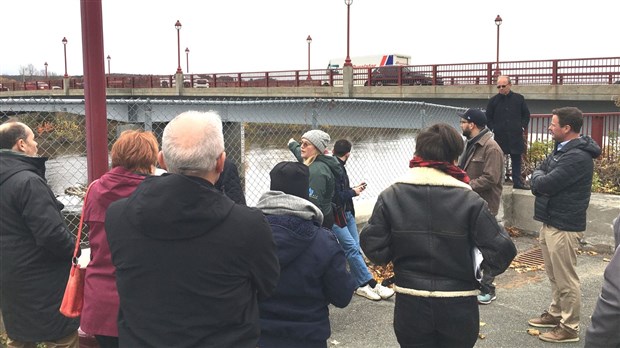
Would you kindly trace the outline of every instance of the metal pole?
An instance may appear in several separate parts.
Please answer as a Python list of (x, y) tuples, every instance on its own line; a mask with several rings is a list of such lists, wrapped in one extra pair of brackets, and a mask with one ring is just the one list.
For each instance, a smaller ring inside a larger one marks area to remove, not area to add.
[(66, 50), (66, 46), (68, 41), (67, 41), (66, 37), (63, 37), (62, 44), (63, 42), (64, 50), (64, 63), (65, 69), (64, 76), (65, 78), (68, 77), (67, 68), (67, 61)]
[(48, 76), (48, 63), (46, 62), (44, 63), (45, 69), (45, 77), (47, 80)]
[(308, 48), (308, 65), (307, 80), (311, 80), (310, 69), (310, 56), (311, 58), (310, 51), (310, 47), (312, 40), (311, 36), (309, 34), (307, 38)]
[(108, 149), (107, 126), (106, 91), (102, 10), (102, 0), (81, 0), (81, 23), (84, 75), (86, 79), (84, 86), (85, 113), (86, 123), (86, 143), (87, 153), (88, 183), (96, 179), (108, 171)]
[(185, 49), (186, 57), (186, 71), (189, 75), (189, 54), (190, 50), (187, 48)]
[(110, 55), (107, 56), (108, 70), (108, 75), (111, 75), (111, 71), (110, 66), (111, 59)]
[(344, 66), (352, 66), (351, 60), (349, 52), (350, 36), (350, 6), (352, 2), (352, 0), (346, 1), (348, 0), (344, 0), (347, 6), (347, 55), (346, 57)]
[(178, 47), (177, 51), (178, 55), (178, 67), (176, 73), (178, 74), (182, 74), (183, 72), (181, 68), (180, 57), (180, 33), (181, 25), (180, 21), (177, 20), (175, 27), (177, 30), (177, 37)]

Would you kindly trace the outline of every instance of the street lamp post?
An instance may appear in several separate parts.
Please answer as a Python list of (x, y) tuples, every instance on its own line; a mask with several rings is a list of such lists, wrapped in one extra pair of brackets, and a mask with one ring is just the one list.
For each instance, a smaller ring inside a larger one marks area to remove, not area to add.
[(190, 52), (189, 48), (186, 47), (185, 51), (186, 55), (186, 71), (189, 75), (189, 52)]
[(45, 69), (45, 77), (47, 80), (48, 76), (48, 63), (46, 62), (44, 63)]
[(350, 39), (349, 41), (350, 35), (350, 5), (352, 4), (353, 0), (344, 0), (345, 5), (346, 3), (347, 9), (347, 55), (345, 61), (344, 66), (352, 66), (352, 65), (349, 53), (349, 47)]
[(181, 68), (180, 57), (180, 30), (182, 26), (179, 20), (177, 20), (175, 24), (175, 27), (177, 31), (178, 50), (178, 67), (176, 73), (178, 74), (182, 74), (183, 72)]
[(108, 74), (110, 77), (111, 72), (110, 67), (111, 58), (109, 54), (107, 57), (108, 69)]
[(64, 77), (66, 78), (68, 77), (67, 68), (67, 60), (66, 51), (67, 41), (66, 37), (63, 37), (62, 41), (64, 48), (64, 64), (65, 68)]
[(500, 76), (499, 61), (499, 46), (500, 38), (499, 40), (500, 34), (500, 26), (502, 23), (502, 18), (498, 14), (495, 20), (496, 21), (494, 21), (497, 27), (497, 35), (496, 56), (496, 69), (494, 75), (496, 77)]
[(309, 34), (306, 40), (308, 44), (308, 69), (307, 80), (311, 80), (310, 69), (310, 47), (312, 40), (311, 36)]

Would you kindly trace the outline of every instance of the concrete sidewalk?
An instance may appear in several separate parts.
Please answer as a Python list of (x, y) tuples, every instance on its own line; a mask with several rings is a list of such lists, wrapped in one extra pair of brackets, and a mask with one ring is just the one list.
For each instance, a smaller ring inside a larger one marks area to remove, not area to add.
[[(489, 305), (480, 305), (480, 321), (486, 325), (480, 327), (480, 333), (486, 337), (477, 341), (475, 347), (520, 347), (583, 347), (586, 329), (590, 324), (590, 317), (594, 309), (596, 301), (600, 293), (604, 270), (608, 263), (603, 258), (611, 259), (611, 254), (600, 254), (592, 255), (584, 252), (578, 256), (577, 270), (581, 280), (582, 301), (580, 341), (576, 343), (558, 344), (544, 342), (526, 332), (529, 327), (526, 320), (541, 314), (548, 306), (550, 301), (550, 288), (545, 271), (532, 271), (520, 273), (510, 269), (496, 278), (497, 290), (497, 299)], [(330, 306), (330, 315), (332, 334), (328, 342), (330, 347), (353, 347), (358, 348), (399, 347), (393, 331), (393, 312), (395, 298), (384, 301), (374, 302), (355, 295), (352, 301), (344, 310)], [(536, 248), (539, 244), (533, 235), (513, 238), (519, 253)], [(542, 333), (548, 329), (539, 329)]]

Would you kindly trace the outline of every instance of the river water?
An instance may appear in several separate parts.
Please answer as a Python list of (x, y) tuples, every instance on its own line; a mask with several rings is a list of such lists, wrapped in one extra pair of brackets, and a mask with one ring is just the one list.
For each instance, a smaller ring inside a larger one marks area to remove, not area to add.
[[(347, 171), (353, 186), (365, 181), (368, 186), (361, 196), (354, 198), (358, 200), (375, 200), (381, 191), (387, 187), (406, 172), (409, 161), (413, 156), (415, 141), (413, 135), (404, 135), (391, 138), (364, 140), (354, 143), (350, 158), (347, 163)], [(267, 147), (256, 144), (247, 149), (245, 155), (245, 186), (247, 205), (255, 206), (260, 196), (269, 189), (270, 180), (269, 172), (276, 164), (282, 161), (295, 161), (294, 157), (285, 144), (281, 147)], [(66, 155), (48, 160), (46, 176), (49, 184), (54, 192), (65, 205), (67, 211), (76, 212), (80, 210), (80, 200), (72, 196), (68, 196), (64, 193), (66, 188), (77, 185), (84, 185), (87, 180), (87, 162), (85, 156), (71, 155)]]

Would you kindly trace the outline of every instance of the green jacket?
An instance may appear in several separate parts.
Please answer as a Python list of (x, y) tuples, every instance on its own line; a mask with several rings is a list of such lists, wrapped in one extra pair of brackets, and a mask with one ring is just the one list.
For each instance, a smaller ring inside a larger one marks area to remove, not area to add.
[[(326, 217), (332, 210), (331, 202), (334, 194), (336, 178), (342, 176), (342, 170), (336, 158), (320, 154), (316, 158), (314, 162), (309, 167), (309, 200), (318, 207)], [(301, 155), (300, 144), (296, 141), (289, 143), (289, 148), (299, 162), (304, 163)]]

